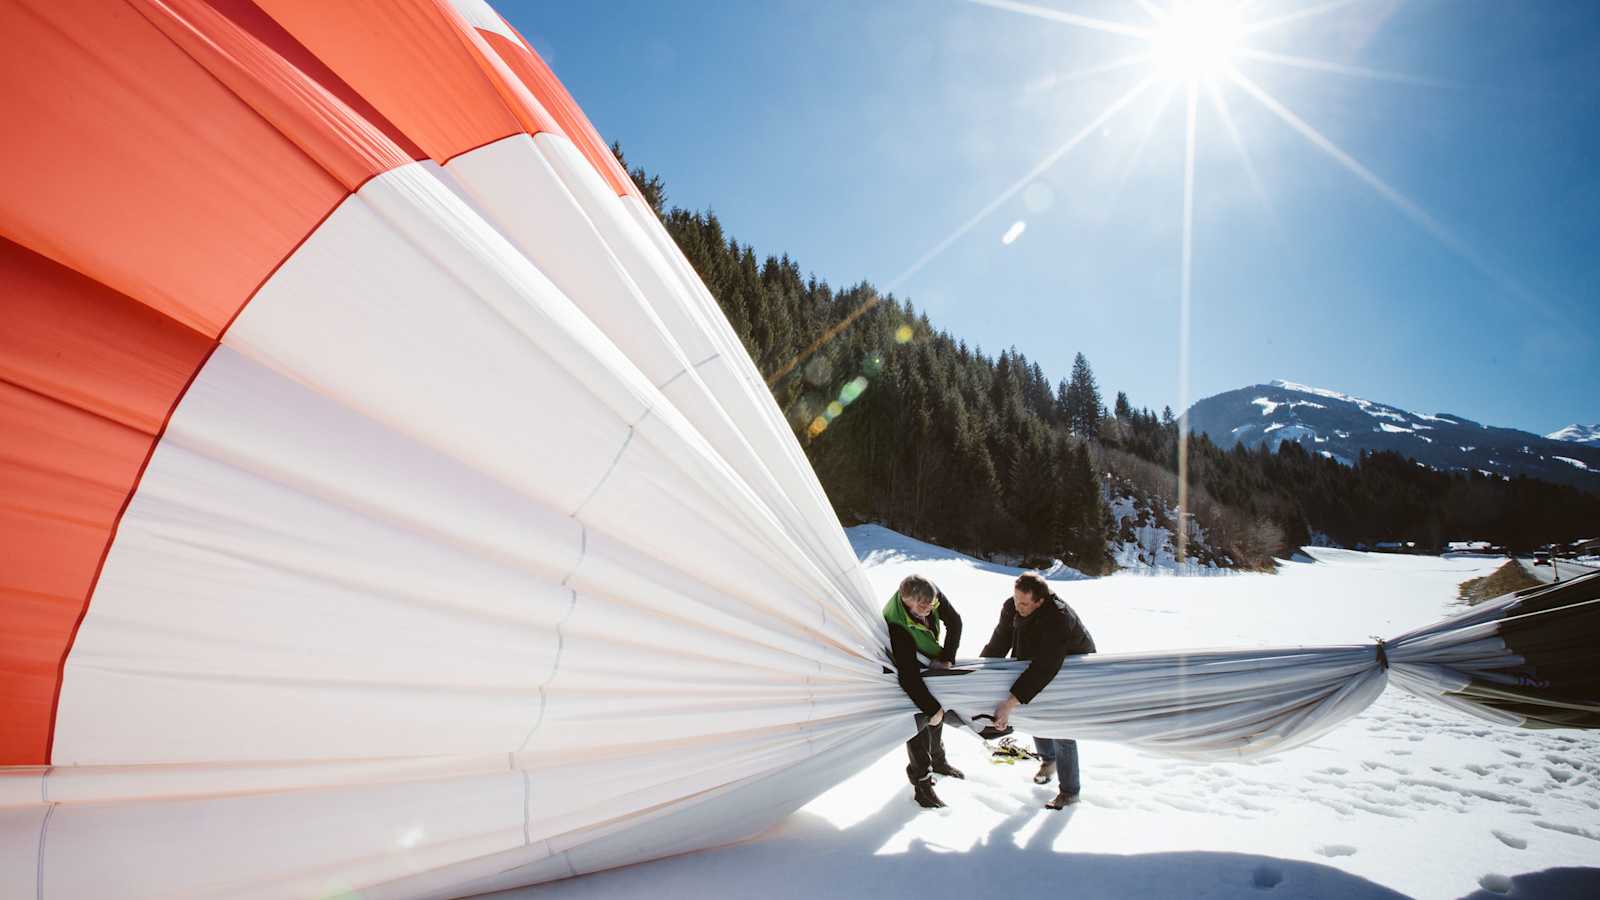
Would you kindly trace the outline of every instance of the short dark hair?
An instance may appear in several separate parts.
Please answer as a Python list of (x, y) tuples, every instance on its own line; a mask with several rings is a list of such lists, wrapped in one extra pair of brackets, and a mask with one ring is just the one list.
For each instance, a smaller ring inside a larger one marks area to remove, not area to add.
[(1042, 601), (1050, 596), (1051, 592), (1045, 579), (1039, 574), (1035, 572), (1025, 572), (1016, 578), (1015, 587), (1022, 590), (1030, 595), (1037, 601)]
[(909, 597), (918, 597), (933, 600), (936, 596), (936, 590), (929, 580), (919, 575), (911, 575), (903, 579), (899, 587), (899, 593), (902, 599)]

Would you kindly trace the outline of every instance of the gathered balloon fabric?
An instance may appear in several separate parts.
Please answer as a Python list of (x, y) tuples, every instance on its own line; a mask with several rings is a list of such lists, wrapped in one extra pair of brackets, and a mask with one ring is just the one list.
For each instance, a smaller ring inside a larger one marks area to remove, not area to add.
[[(1045, 692), (1010, 714), (1013, 726), (1026, 733), (1118, 741), (1170, 756), (1219, 760), (1259, 757), (1308, 743), (1369, 706), (1390, 682), (1415, 695), (1500, 724), (1519, 727), (1600, 727), (1600, 673), (1593, 665), (1595, 641), (1600, 637), (1600, 574), (1507, 595), (1468, 609), (1455, 617), (1377, 644), (1097, 655), (1069, 658)], [(933, 680), (936, 695), (968, 721), (992, 711), (1025, 664), (1016, 662), (979, 662), (971, 674)]]
[[(710, 294), (565, 89), (517, 32), (480, 0), (13, 0), (0, 5), (0, 91), (9, 124), (0, 165), (0, 896), (455, 896), (560, 878), (732, 841), (758, 832), (907, 739), (917, 726), (887, 664), (880, 607), (787, 421)], [(1461, 620), (1374, 646), (1071, 659), (1048, 690), (1015, 715), (1018, 726), (1220, 758), (1285, 749), (1361, 710), (1387, 679), (1510, 724), (1594, 725), (1594, 685), (1571, 643), (1595, 632), (1593, 580), (1480, 607)], [(1013, 664), (990, 663), (936, 685), (952, 707), (976, 715), (1005, 693)]]

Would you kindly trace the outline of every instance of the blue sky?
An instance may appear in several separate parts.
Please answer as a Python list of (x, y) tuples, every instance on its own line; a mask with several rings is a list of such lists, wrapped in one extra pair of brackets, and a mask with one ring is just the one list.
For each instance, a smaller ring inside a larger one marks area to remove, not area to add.
[[(943, 328), (992, 354), (1013, 344), (1059, 379), (1082, 350), (1108, 398), (1123, 389), (1137, 406), (1180, 408), (1180, 299), (1188, 93), (1184, 80), (1150, 62), (1092, 71), (1151, 49), (1149, 40), (966, 2), (527, 3), (502, 0), (497, 7), (544, 55), (604, 135), (666, 180), (671, 204), (716, 211), (730, 233), (765, 254), (785, 252), (836, 286), (867, 280), (913, 302)], [(1299, 66), (1233, 55), (1233, 65), (1273, 103), (1327, 140), (1321, 148), (1246, 89), (1218, 78), (1217, 89), (1239, 138), (1236, 142), (1205, 86), (1196, 105), (1190, 399), (1281, 377), (1428, 412), (1445, 411), (1544, 434), (1573, 421), (1600, 423), (1600, 4), (1474, 0), (1253, 0), (1240, 21), (1259, 22), (1327, 8), (1247, 35), (1250, 48), (1316, 62)], [(1037, 6), (1148, 30), (1157, 22), (1137, 1), (1039, 0)], [(1100, 129), (1086, 127), (1153, 75)], [(1038, 164), (1081, 133), (1087, 135), (1032, 179)]]

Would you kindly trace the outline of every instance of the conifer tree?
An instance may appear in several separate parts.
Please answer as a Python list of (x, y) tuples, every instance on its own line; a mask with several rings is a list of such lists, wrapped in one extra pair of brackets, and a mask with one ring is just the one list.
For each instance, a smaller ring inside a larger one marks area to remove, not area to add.
[(1080, 437), (1091, 438), (1097, 436), (1099, 420), (1102, 414), (1102, 399), (1089, 364), (1085, 356), (1080, 352), (1076, 354), (1070, 378), (1065, 391), (1066, 418), (1072, 433)]
[[(726, 233), (714, 214), (673, 209), (661, 215), (668, 231), (719, 303), (742, 344), (763, 373), (771, 376), (864, 306), (867, 310), (813, 354), (771, 388), (843, 523), (871, 521), (970, 552), (1058, 556), (1088, 574), (1107, 571), (1110, 525), (1097, 473), (1110, 469), (1131, 492), (1169, 506), (1175, 499), (1177, 419), (1171, 408), (1135, 411), (1125, 393), (1117, 392), (1110, 428), (1087, 360), (1078, 353), (1071, 375), (1051, 388), (1041, 368), (1012, 347), (993, 358), (934, 327), (910, 302), (879, 295), (866, 283), (838, 292), (784, 255), (761, 257)], [(1308, 540), (1312, 529), (1345, 546), (1399, 537), (1427, 542), (1468, 536), (1522, 548), (1583, 535), (1600, 516), (1600, 497), (1571, 487), (1535, 481), (1429, 470), (1395, 453), (1364, 453), (1349, 466), (1288, 440), (1275, 450), (1220, 447), (1204, 434), (1189, 436), (1190, 509), (1218, 556), (1246, 566), (1271, 566), (1271, 557)], [(666, 194), (659, 178), (629, 169), (648, 202), (660, 206)]]

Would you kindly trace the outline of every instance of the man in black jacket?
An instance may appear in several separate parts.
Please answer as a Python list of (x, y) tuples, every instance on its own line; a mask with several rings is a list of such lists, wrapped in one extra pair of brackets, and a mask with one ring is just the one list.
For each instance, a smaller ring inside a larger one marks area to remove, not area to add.
[[(1017, 577), (1012, 598), (1005, 601), (997, 627), (980, 655), (989, 658), (1009, 656), (1031, 662), (1025, 671), (1015, 680), (1007, 697), (999, 703), (994, 714), (995, 728), (1007, 728), (1009, 716), (1017, 705), (1029, 703), (1056, 675), (1066, 656), (1095, 653), (1095, 643), (1074, 611), (1051, 591), (1041, 575), (1029, 572)], [(1057, 796), (1046, 806), (1057, 810), (1077, 800), (1081, 787), (1077, 749), (1075, 740), (1034, 737), (1042, 763), (1034, 782), (1045, 785), (1060, 770), (1060, 785)]]
[(924, 679), (919, 654), (929, 658), (929, 669), (948, 669), (954, 661), (962, 632), (962, 620), (950, 602), (928, 579), (913, 574), (904, 579), (883, 610), (890, 638), (892, 657), (901, 687), (926, 718), (926, 724), (906, 745), (909, 758), (907, 773), (913, 785), (915, 802), (928, 809), (946, 806), (933, 791), (932, 773), (963, 779), (963, 773), (948, 764), (942, 742), (943, 705), (933, 696)]

